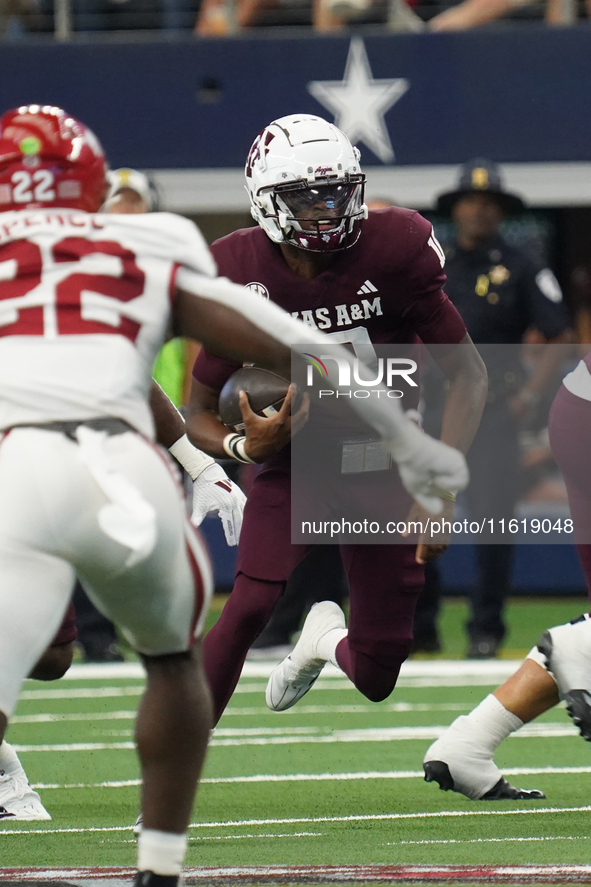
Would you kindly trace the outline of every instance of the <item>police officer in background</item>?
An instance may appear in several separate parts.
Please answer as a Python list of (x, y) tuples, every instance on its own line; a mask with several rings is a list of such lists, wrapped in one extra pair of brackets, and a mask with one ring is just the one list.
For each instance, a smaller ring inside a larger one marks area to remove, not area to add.
[[(438, 197), (437, 211), (452, 216), (456, 238), (446, 251), (447, 294), (460, 313), (475, 344), (487, 346), (481, 350), (489, 372), (489, 396), (479, 430), (468, 456), (471, 478), (466, 500), (471, 518), (478, 521), (512, 516), (518, 493), (519, 452), (518, 443), (519, 422), (531, 412), (557, 368), (560, 349), (547, 348), (529, 378), (520, 366), (517, 348), (493, 348), (498, 345), (519, 345), (532, 327), (548, 342), (569, 342), (572, 338), (559, 284), (550, 269), (537, 267), (525, 253), (508, 244), (498, 232), (504, 217), (524, 211), (522, 199), (504, 190), (498, 167), (487, 159), (474, 159), (462, 166), (456, 189)], [(510, 589), (513, 546), (506, 544), (476, 544), (478, 579), (470, 594), (471, 616), (467, 626), (469, 637), (468, 658), (494, 658), (504, 637), (503, 606)], [(438, 652), (440, 645), (436, 624), (440, 593), (438, 566), (428, 565), (424, 590), (418, 602), (414, 626), (414, 652)]]

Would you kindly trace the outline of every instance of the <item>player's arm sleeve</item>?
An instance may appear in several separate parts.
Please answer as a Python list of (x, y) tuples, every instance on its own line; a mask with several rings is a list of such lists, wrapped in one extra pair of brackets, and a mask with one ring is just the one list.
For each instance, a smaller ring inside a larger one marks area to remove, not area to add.
[(158, 214), (164, 217), (165, 225), (160, 227), (159, 232), (165, 231), (168, 236), (168, 242), (169, 256), (174, 263), (176, 269), (183, 267), (206, 277), (215, 277), (218, 272), (215, 260), (199, 228), (191, 221), (175, 214), (169, 213)]
[(436, 238), (431, 224), (416, 212), (412, 218), (407, 247), (409, 258), (405, 268), (404, 287), (407, 304), (403, 314), (404, 321), (410, 325), (425, 344), (458, 344), (468, 333), (459, 313), (448, 298), (443, 289), (446, 279), (444, 270), (445, 258), (443, 250)]
[(521, 281), (521, 295), (525, 303), (524, 308), (527, 313), (527, 321), (529, 326), (533, 326), (538, 330), (548, 339), (554, 339), (567, 331), (570, 326), (568, 313), (564, 305), (562, 293), (559, 283), (551, 270), (547, 267), (539, 270), (534, 266), (527, 262), (524, 268)]
[(192, 375), (198, 382), (216, 391), (220, 391), (227, 380), (234, 372), (241, 368), (242, 364), (236, 361), (230, 359), (224, 358), (212, 353), (205, 348), (201, 348), (193, 366)]

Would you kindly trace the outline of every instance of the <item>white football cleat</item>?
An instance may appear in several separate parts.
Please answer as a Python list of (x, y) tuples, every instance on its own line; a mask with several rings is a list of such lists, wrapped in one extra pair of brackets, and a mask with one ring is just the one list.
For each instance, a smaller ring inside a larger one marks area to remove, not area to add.
[(537, 645), (541, 653), (545, 656), (548, 670), (555, 679), (561, 697), (565, 700), (568, 713), (586, 741), (591, 741), (591, 621), (587, 613), (573, 622), (551, 628), (544, 632)]
[(271, 673), (266, 690), (266, 704), (272, 711), (284, 711), (296, 704), (314, 684), (321, 672), (327, 660), (319, 656), (318, 643), (327, 633), (335, 629), (344, 630), (346, 626), (344, 614), (340, 607), (332, 601), (325, 601), (316, 604), (312, 607), (305, 621), (299, 640), (289, 656), (282, 661)]
[(472, 800), (532, 800), (546, 797), (541, 791), (514, 788), (502, 775), (488, 750), (480, 747), (466, 728), (468, 720), (467, 716), (461, 716), (455, 720), (439, 739), (430, 746), (423, 760), (424, 777), (425, 781), (438, 783), (441, 790), (451, 790), (462, 794)]
[(52, 818), (42, 804), (39, 794), (32, 789), (24, 775), (16, 774), (10, 775), (0, 770), (0, 817), (0, 821), (21, 821), (48, 820)]

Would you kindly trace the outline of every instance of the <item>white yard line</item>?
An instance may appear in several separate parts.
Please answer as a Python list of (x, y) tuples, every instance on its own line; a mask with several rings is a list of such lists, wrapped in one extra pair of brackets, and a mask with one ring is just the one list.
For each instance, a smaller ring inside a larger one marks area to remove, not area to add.
[[(189, 829), (232, 828), (277, 825), (295, 825), (320, 823), (371, 822), (413, 820), (443, 818), (462, 818), (474, 816), (480, 817), (541, 815), (558, 814), (587, 813), (591, 812), (591, 805), (576, 807), (548, 807), (499, 810), (436, 811), (431, 812), (373, 814), (321, 817), (274, 818), (191, 823)], [(128, 832), (132, 830), (132, 825), (115, 827), (101, 827), (49, 829), (32, 829), (0, 830), (0, 836), (31, 834), (70, 834)]]
[[(308, 705), (290, 709), (286, 714), (308, 715), (313, 714), (338, 714), (342, 713), (363, 714), (400, 713), (448, 711), (453, 712), (469, 711), (472, 707), (469, 703), (401, 703), (383, 704), (377, 709), (375, 705), (368, 704), (348, 705)], [(135, 710), (109, 711), (97, 713), (45, 713), (13, 716), (10, 724), (51, 723), (64, 721), (97, 721), (113, 719), (134, 719), (137, 714)], [(223, 716), (257, 716), (274, 715), (269, 709), (263, 706), (251, 707), (228, 707)]]
[[(445, 725), (427, 726), (355, 729), (349, 730), (337, 730), (325, 735), (317, 735), (319, 728), (306, 727), (294, 729), (280, 728), (258, 728), (239, 730), (227, 730), (235, 736), (223, 738), (224, 732), (214, 734), (209, 747), (220, 748), (227, 747), (305, 744), (320, 744), (405, 741), (410, 740), (430, 740), (439, 738), (447, 728)], [(134, 748), (134, 743), (129, 741), (121, 742), (96, 742), (49, 744), (13, 744), (17, 753), (92, 751), (99, 750), (128, 750)], [(551, 738), (577, 736), (579, 730), (567, 723), (546, 722), (526, 725), (516, 733), (512, 734), (510, 738)]]
[[(409, 660), (402, 665), (399, 683), (407, 681), (433, 681), (433, 686), (440, 686), (442, 681), (451, 681), (450, 686), (455, 685), (458, 680), (468, 685), (487, 683), (492, 684), (501, 683), (519, 668), (522, 660)], [(88, 664), (76, 664), (70, 668), (64, 680), (68, 681), (91, 680), (143, 680), (145, 674), (140, 662), (124, 662), (122, 663)], [(254, 678), (267, 679), (273, 669), (277, 665), (277, 661), (263, 661), (261, 662), (246, 662), (242, 672), (242, 679)], [(350, 686), (349, 682), (343, 679), (343, 673), (329, 663), (323, 671), (323, 683), (332, 683), (324, 680), (332, 678), (341, 679), (344, 686)]]
[(385, 842), (384, 846), (417, 845), (458, 844), (504, 843), (507, 842), (536, 842), (559, 841), (568, 841), (589, 840), (590, 836), (554, 836), (532, 837), (515, 837), (493, 838), (463, 839), (418, 840), (412, 841)]
[[(314, 782), (326, 781), (330, 782), (364, 780), (397, 779), (406, 779), (423, 778), (423, 771), (377, 771), (309, 774), (260, 774), (248, 776), (222, 777), (206, 777), (200, 780), (202, 785), (246, 784), (253, 783)], [(69, 784), (51, 783), (35, 783), (33, 787), (39, 790), (114, 788), (136, 787), (142, 783), (138, 778), (130, 780), (108, 781), (96, 783), (73, 783)], [(579, 767), (504, 768), (503, 773), (507, 776), (532, 776), (553, 774), (564, 775), (591, 774), (591, 766)]]

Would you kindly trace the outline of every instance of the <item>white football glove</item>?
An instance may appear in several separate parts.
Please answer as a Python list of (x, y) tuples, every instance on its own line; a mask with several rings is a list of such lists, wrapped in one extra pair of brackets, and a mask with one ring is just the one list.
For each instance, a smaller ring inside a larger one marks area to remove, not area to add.
[(465, 458), (460, 451), (422, 432), (413, 422), (409, 422), (396, 439), (388, 442), (389, 449), (398, 466), (402, 482), (407, 490), (423, 508), (433, 514), (441, 513), (444, 501), (454, 501), (456, 494), (468, 486), (469, 474)]
[(246, 497), (240, 488), (230, 480), (220, 465), (214, 463), (203, 470), (194, 482), (193, 487), (193, 509), (191, 520), (195, 526), (199, 526), (208, 513), (217, 512), (222, 523), (227, 544), (231, 546), (238, 546)]

